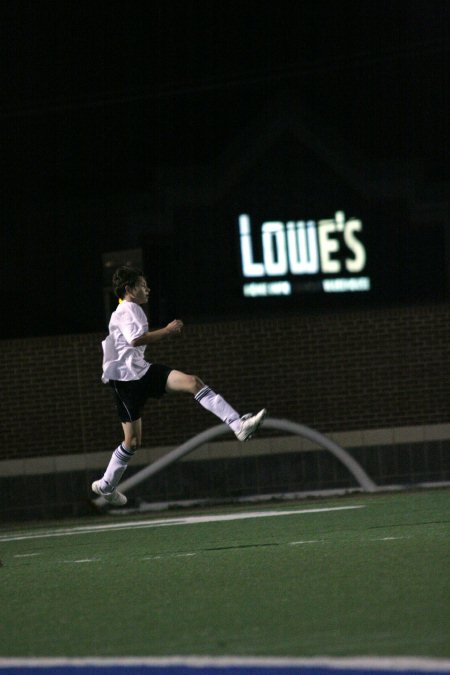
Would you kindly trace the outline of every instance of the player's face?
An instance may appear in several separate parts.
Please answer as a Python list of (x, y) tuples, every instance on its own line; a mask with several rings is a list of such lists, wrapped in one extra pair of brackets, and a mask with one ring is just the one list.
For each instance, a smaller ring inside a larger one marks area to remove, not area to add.
[(139, 304), (143, 304), (147, 303), (150, 290), (144, 277), (140, 277), (138, 281), (134, 287), (132, 291), (133, 298), (135, 302)]

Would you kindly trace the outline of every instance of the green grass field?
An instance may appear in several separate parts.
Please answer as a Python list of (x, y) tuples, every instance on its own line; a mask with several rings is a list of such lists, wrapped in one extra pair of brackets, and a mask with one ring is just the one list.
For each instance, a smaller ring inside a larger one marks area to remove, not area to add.
[(0, 529), (0, 656), (133, 656), (156, 655), (321, 656), (388, 655), (450, 657), (450, 491), (432, 490), (277, 504), (190, 511), (181, 510), (143, 517), (111, 516)]

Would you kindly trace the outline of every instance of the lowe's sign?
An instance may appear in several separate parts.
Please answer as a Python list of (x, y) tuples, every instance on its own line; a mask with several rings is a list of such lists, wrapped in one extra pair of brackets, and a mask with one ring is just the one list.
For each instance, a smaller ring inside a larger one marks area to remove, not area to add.
[[(337, 211), (331, 219), (312, 220), (266, 221), (258, 228), (252, 228), (250, 216), (245, 214), (239, 216), (239, 226), (242, 275), (247, 280), (243, 287), (243, 295), (251, 297), (258, 297), (270, 295), (291, 295), (293, 287), (295, 292), (302, 292), (303, 287), (328, 292), (370, 291), (370, 278), (363, 275), (366, 266), (367, 256), (362, 234), (363, 230), (362, 220), (355, 218), (346, 219), (344, 211)], [(319, 282), (314, 284), (294, 283), (294, 280), (310, 280), (314, 277)]]

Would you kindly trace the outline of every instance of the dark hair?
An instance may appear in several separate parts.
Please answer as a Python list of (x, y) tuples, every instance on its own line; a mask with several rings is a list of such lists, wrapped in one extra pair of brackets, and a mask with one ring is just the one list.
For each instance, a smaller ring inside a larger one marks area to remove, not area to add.
[(126, 293), (126, 285), (133, 288), (138, 282), (140, 277), (144, 276), (143, 272), (137, 268), (134, 268), (125, 266), (121, 266), (114, 272), (112, 280), (113, 290), (116, 296), (123, 299)]

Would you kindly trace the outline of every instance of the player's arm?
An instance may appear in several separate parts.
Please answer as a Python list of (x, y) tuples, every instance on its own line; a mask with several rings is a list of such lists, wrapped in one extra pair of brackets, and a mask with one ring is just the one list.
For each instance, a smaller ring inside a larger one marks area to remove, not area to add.
[(159, 341), (167, 337), (181, 333), (184, 325), (181, 320), (175, 319), (163, 328), (145, 332), (140, 336), (132, 341), (131, 346), (136, 347), (146, 345)]

